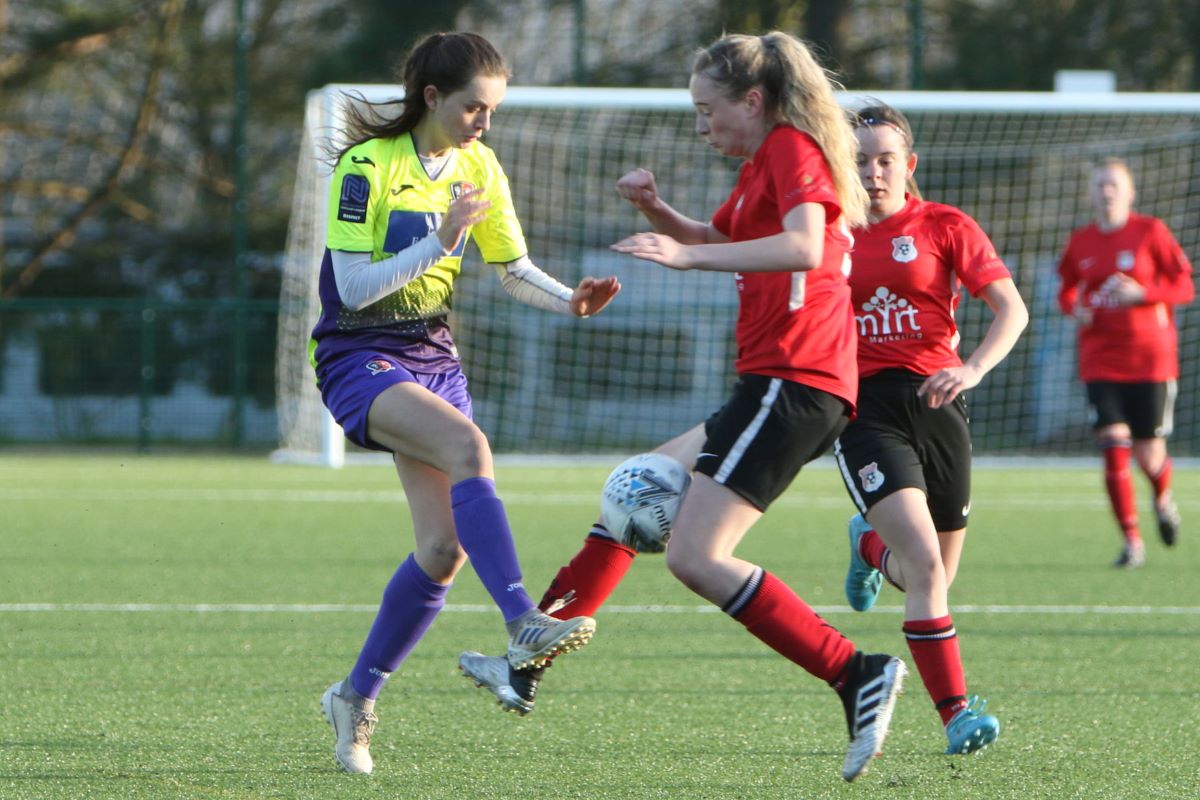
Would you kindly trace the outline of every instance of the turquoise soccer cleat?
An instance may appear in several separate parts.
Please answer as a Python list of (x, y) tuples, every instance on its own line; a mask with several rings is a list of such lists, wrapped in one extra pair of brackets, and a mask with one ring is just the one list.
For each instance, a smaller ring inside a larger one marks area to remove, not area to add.
[(861, 514), (857, 514), (849, 520), (848, 530), (851, 554), (849, 567), (844, 586), (847, 599), (851, 607), (857, 611), (867, 611), (873, 606), (881, 589), (883, 578), (881, 571), (870, 566), (860, 555), (859, 544), (863, 535), (872, 529)]
[(947, 754), (967, 754), (984, 749), (997, 738), (1000, 732), (1000, 723), (995, 716), (984, 713), (987, 701), (973, 695), (968, 700), (968, 705), (956, 714), (945, 727), (948, 740)]

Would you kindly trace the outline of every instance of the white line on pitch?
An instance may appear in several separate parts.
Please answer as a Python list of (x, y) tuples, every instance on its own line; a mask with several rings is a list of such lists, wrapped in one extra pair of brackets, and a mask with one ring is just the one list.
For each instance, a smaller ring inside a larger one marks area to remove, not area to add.
[[(103, 502), (125, 503), (134, 502), (184, 502), (217, 503), (231, 502), (280, 503), (405, 504), (406, 498), (399, 490), (243, 489), (135, 489), (113, 488), (73, 489), (68, 494), (57, 488), (41, 487), (0, 487), (0, 501), (52, 501), (57, 505)], [(1108, 507), (1102, 492), (1083, 494), (1014, 495), (995, 499), (994, 508), (1097, 509)], [(566, 506), (591, 505), (599, 508), (599, 491), (575, 492), (512, 492), (501, 492), (506, 505)], [(793, 492), (783, 496), (772, 505), (788, 508), (848, 508), (850, 502), (843, 496), (815, 495)], [(1200, 504), (1178, 499), (1183, 510), (1200, 510)]]
[[(379, 606), (363, 604), (165, 604), (143, 603), (0, 603), (0, 613), (37, 612), (106, 612), (129, 613), (157, 612), (192, 613), (286, 613), (375, 612)], [(1200, 607), (1173, 606), (1035, 605), (958, 605), (951, 608), (954, 613), (1078, 615), (1200, 615)], [(707, 605), (692, 606), (678, 605), (618, 605), (602, 607), (601, 613), (628, 614), (668, 614), (719, 613), (718, 607)], [(496, 611), (495, 606), (482, 604), (448, 604), (444, 610), (448, 612), (483, 613)], [(814, 606), (818, 614), (852, 613), (849, 606)], [(874, 611), (886, 613), (903, 613), (903, 606), (876, 606)]]

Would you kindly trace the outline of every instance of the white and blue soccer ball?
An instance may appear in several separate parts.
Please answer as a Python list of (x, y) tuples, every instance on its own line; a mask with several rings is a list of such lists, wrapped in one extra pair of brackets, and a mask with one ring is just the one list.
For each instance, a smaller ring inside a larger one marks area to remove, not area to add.
[(601, 498), (601, 521), (614, 538), (639, 552), (663, 552), (666, 548), (682, 497), (691, 481), (690, 471), (677, 460), (659, 453), (644, 453), (629, 458), (614, 469), (605, 482)]

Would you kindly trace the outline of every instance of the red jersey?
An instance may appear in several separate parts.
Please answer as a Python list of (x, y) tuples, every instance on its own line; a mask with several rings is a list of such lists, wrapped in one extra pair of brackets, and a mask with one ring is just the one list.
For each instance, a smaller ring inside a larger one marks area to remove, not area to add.
[(971, 217), (954, 207), (908, 197), (902, 210), (856, 233), (850, 282), (858, 335), (858, 368), (864, 377), (889, 368), (901, 368), (929, 376), (942, 369), (963, 364), (957, 351), (960, 335), (954, 319), (962, 285), (974, 296), (993, 281), (1012, 277), (985, 233)]
[(783, 233), (783, 216), (803, 202), (824, 205), (826, 219), (822, 263), (810, 271), (737, 273), (735, 277), (739, 294), (739, 309), (736, 327), (737, 356), (735, 366), (738, 373), (782, 378), (831, 393), (853, 407), (858, 393), (854, 343), (854, 322), (846, 279), (850, 239), (840, 218), (841, 210), (828, 162), (812, 137), (790, 126), (780, 125), (770, 131), (754, 155), (741, 169), (736, 186), (712, 218), (713, 227), (734, 242), (757, 239)]
[[(1164, 223), (1153, 217), (1131, 214), (1123, 228), (1105, 233), (1094, 222), (1073, 232), (1059, 263), (1061, 282), (1058, 299), (1063, 313), (1071, 315), (1078, 306), (1093, 307), (1093, 320), (1078, 329), (1079, 371), (1083, 382), (1161, 382), (1178, 377), (1177, 333), (1172, 306), (1191, 302), (1194, 295), (1191, 264)], [(1106, 279), (1119, 272), (1127, 275), (1145, 288), (1145, 301), (1139, 305), (1119, 308), (1103, 307), (1098, 292)]]

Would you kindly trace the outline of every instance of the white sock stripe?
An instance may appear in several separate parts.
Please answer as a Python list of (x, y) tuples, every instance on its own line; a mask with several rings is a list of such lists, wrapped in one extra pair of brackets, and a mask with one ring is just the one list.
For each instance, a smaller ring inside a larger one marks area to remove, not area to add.
[(907, 640), (914, 641), (943, 640), (957, 637), (956, 630), (952, 627), (949, 631), (926, 633), (911, 632), (905, 631), (904, 635)]
[(890, 561), (891, 553), (890, 549), (885, 548), (882, 554), (880, 570), (889, 583), (899, 588), (899, 586), (890, 574), (888, 567)]
[(722, 609), (726, 613), (732, 617), (736, 617), (756, 594), (763, 581), (765, 571), (760, 567), (756, 567), (751, 576), (739, 591)]
[(783, 385), (783, 380), (779, 378), (772, 378), (762, 399), (760, 408), (750, 423), (737, 439), (714, 476), (713, 480), (720, 484), (724, 484), (761, 429)]

